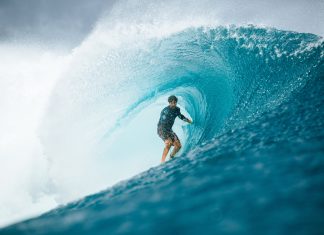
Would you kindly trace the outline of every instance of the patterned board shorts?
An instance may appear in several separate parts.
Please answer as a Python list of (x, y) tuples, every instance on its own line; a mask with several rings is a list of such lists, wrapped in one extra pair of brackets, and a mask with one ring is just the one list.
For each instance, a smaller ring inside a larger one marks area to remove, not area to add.
[(158, 127), (158, 128), (157, 132), (160, 138), (164, 141), (168, 139), (168, 138), (172, 138), (171, 139), (173, 143), (175, 140), (178, 140), (178, 136), (171, 130), (169, 131), (165, 130), (164, 131), (162, 127)]

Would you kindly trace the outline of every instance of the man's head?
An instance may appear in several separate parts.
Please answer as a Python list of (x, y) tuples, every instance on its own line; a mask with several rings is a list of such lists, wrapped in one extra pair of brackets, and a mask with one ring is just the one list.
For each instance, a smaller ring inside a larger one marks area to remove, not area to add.
[(177, 98), (176, 96), (172, 95), (168, 98), (169, 105), (171, 108), (175, 108), (177, 104), (178, 99)]

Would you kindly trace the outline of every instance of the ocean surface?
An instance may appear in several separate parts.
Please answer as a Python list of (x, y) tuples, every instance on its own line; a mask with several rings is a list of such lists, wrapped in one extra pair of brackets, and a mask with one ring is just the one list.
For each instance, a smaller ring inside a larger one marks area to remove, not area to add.
[[(145, 120), (136, 125), (146, 129), (145, 121), (151, 122), (153, 129), (151, 138), (156, 140), (161, 148), (149, 157), (159, 161), (163, 146), (156, 133), (157, 118), (149, 115), (165, 105), (168, 94), (178, 95), (182, 110), (194, 120), (194, 124), (182, 126), (180, 131), (183, 148), (176, 158), (163, 164), (154, 166), (130, 178), (126, 178), (112, 186), (56, 208), (39, 216), (0, 229), (0, 234), (142, 234), (319, 234), (324, 234), (324, 39), (317, 35), (254, 26), (231, 26), (223, 27), (190, 27), (164, 37), (147, 39), (136, 43), (126, 43), (108, 50), (102, 48), (95, 53), (86, 46), (86, 56), (75, 63), (67, 73), (69, 78), (58, 82), (42, 125), (42, 141), (49, 153), (59, 156), (67, 145), (76, 145), (79, 156), (90, 156), (99, 161), (104, 171), (104, 155), (110, 155), (122, 162), (115, 171), (122, 171), (138, 159), (132, 159), (132, 152), (125, 153), (129, 162), (114, 150), (107, 150), (106, 143), (113, 139), (119, 148), (125, 148), (126, 136), (132, 140), (143, 137), (136, 128), (124, 134), (114, 135), (122, 127), (143, 114)], [(69, 181), (78, 182), (76, 188), (89, 183), (78, 179), (78, 171), (74, 177), (58, 179), (54, 184), (69, 188)], [(89, 174), (94, 174), (98, 168), (87, 161), (83, 161), (89, 164)], [(53, 161), (52, 170), (63, 166)], [(74, 162), (65, 164), (73, 171)], [(67, 133), (64, 137), (60, 137), (63, 128)], [(107, 73), (111, 74), (111, 79), (106, 78)], [(87, 171), (79, 173), (86, 177)], [(88, 143), (85, 151), (83, 143)], [(104, 111), (109, 117), (103, 116)], [(68, 156), (64, 153), (62, 159)]]

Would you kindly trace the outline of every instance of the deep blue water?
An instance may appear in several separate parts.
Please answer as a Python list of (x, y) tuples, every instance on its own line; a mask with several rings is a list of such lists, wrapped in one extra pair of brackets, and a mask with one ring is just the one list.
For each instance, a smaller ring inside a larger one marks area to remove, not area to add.
[[(323, 39), (315, 35), (253, 27), (233, 27), (192, 28), (159, 40), (149, 40), (145, 52), (138, 48), (127, 52), (127, 56), (118, 58), (125, 60), (133, 77), (121, 85), (131, 88), (135, 84), (140, 85), (142, 92), (137, 101), (127, 105), (126, 116), (138, 111), (153, 100), (173, 90), (178, 95), (196, 124), (185, 128), (186, 143), (182, 155), (167, 163), (150, 169), (128, 180), (123, 181), (110, 188), (68, 204), (37, 217), (0, 230), (0, 234), (203, 234), (324, 234), (324, 91)], [(125, 118), (121, 117), (121, 124)]]

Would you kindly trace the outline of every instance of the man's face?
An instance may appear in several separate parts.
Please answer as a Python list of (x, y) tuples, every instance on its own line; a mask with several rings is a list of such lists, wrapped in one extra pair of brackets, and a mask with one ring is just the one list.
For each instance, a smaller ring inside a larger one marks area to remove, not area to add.
[(177, 102), (173, 100), (174, 101), (169, 102), (169, 104), (171, 108), (175, 108), (177, 104)]

